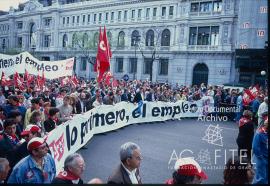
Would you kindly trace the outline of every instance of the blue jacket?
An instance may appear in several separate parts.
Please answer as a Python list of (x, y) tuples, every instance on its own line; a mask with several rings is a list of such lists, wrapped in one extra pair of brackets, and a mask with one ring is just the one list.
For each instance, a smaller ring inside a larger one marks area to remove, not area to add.
[(264, 132), (262, 128), (262, 127), (258, 129), (257, 130), (255, 136), (254, 136), (252, 145), (253, 153), (258, 157), (260, 157), (268, 159), (268, 136), (267, 132)]
[(260, 103), (258, 99), (254, 99), (256, 100), (253, 100), (251, 105), (252, 109), (252, 111), (253, 113), (257, 113)]
[(24, 158), (19, 162), (16, 165), (13, 169), (13, 170), (7, 182), (8, 184), (12, 183), (16, 184), (35, 183), (41, 184), (46, 183), (51, 183), (54, 178), (56, 174), (56, 168), (55, 163), (51, 155), (47, 153), (47, 154), (44, 158), (44, 167), (43, 172), (38, 168), (34, 160), (31, 155), (29, 155)]

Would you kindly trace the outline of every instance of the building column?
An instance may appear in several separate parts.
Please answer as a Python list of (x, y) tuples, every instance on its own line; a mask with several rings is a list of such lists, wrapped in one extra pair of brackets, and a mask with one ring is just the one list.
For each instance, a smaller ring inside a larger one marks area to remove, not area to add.
[(159, 61), (158, 60), (154, 60), (153, 62), (152, 73), (152, 82), (156, 82), (158, 73), (158, 65)]
[(140, 79), (139, 80), (142, 78), (143, 64), (144, 60), (143, 62), (143, 58), (139, 58), (138, 56), (137, 61), (137, 70), (136, 79)]
[(123, 74), (128, 74), (128, 59), (125, 55), (123, 58)]

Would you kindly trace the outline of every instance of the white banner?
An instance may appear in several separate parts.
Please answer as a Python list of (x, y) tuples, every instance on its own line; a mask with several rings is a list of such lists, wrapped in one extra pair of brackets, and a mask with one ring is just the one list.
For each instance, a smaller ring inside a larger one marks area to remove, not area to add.
[(168, 102), (144, 102), (140, 108), (142, 112), (138, 113), (138, 104), (137, 106), (132, 103), (122, 102), (115, 105), (103, 105), (97, 108), (95, 108), (83, 114), (76, 115), (73, 119), (63, 124), (50, 132), (47, 139), (47, 143), (49, 146), (55, 161), (58, 173), (62, 169), (65, 158), (70, 154), (75, 152), (85, 145), (93, 136), (95, 134), (102, 133), (118, 129), (125, 126), (136, 123), (163, 121), (176, 118), (177, 119), (184, 117), (198, 117), (204, 113), (206, 107), (213, 107), (214, 101), (212, 97), (207, 96), (202, 99), (194, 102), (180, 101), (174, 103)]
[(65, 60), (55, 61), (40, 61), (32, 56), (29, 52), (24, 52), (17, 55), (10, 55), (0, 54), (0, 74), (2, 74), (2, 70), (4, 72), (6, 77), (12, 75), (16, 72), (24, 74), (26, 69), (27, 70), (29, 74), (38, 75), (42, 76), (43, 71), (44, 71), (44, 75), (46, 79), (53, 79), (65, 76), (72, 76), (73, 67), (74, 63), (74, 58), (70, 58)]

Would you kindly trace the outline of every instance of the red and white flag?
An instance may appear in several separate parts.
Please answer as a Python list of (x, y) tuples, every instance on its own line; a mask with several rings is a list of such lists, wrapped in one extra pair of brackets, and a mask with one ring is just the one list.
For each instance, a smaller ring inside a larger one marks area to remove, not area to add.
[(107, 36), (105, 34), (105, 37), (103, 36), (101, 28), (100, 29), (99, 36), (99, 40), (97, 53), (96, 62), (94, 66), (94, 72), (95, 70), (98, 74), (97, 79), (98, 82), (101, 82), (103, 77), (104, 73), (109, 70), (110, 67), (110, 63), (109, 59), (110, 59), (109, 55), (111, 54), (110, 49), (108, 49), (108, 46), (109, 44), (107, 40)]
[(66, 77), (62, 79), (61, 82), (61, 86), (64, 86), (68, 84), (69, 83), (69, 79), (70, 78)]
[(105, 84), (109, 86), (111, 85), (111, 80), (113, 77), (112, 73), (109, 71), (108, 72), (104, 74)]
[(18, 89), (23, 90), (24, 88), (23, 82), (23, 78), (21, 78), (19, 74), (16, 72), (14, 76), (14, 81), (15, 87), (20, 88)]
[(76, 87), (79, 83), (79, 81), (76, 76), (77, 75), (73, 75), (72, 77), (71, 75), (70, 81), (72, 85), (72, 86)]
[(1, 82), (1, 86), (10, 86), (12, 83), (10, 79), (8, 77), (6, 78), (4, 73), (2, 70)]

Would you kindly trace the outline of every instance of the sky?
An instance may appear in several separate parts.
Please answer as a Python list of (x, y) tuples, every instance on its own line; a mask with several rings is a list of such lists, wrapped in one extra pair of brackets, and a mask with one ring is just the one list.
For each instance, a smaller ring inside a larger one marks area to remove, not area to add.
[(10, 6), (13, 6), (14, 8), (18, 8), (19, 3), (23, 3), (29, 0), (0, 0), (0, 10), (7, 11), (8, 11)]

